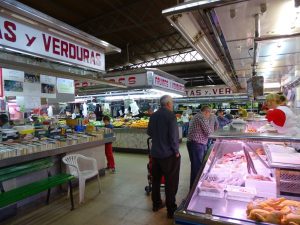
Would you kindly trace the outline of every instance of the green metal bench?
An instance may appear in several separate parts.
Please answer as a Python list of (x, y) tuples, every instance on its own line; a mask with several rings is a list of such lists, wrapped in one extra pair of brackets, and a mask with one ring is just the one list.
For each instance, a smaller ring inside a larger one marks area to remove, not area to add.
[(73, 194), (72, 185), (72, 179), (74, 179), (74, 176), (67, 174), (59, 174), (52, 176), (48, 170), (48, 177), (42, 180), (37, 181), (8, 191), (4, 191), (3, 182), (12, 179), (28, 174), (45, 169), (51, 168), (54, 164), (50, 158), (46, 158), (44, 159), (37, 160), (30, 162), (3, 168), (0, 168), (0, 208), (4, 207), (26, 198), (35, 195), (44, 191), (48, 191), (47, 194), (47, 199), (46, 203), (48, 204), (50, 198), (51, 188), (66, 183), (69, 185), (71, 205), (71, 210), (75, 209), (74, 208)]

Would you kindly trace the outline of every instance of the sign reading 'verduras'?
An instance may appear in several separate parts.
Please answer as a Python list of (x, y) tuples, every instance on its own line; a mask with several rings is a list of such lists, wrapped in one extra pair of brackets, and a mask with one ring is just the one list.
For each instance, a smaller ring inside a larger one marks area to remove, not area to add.
[(217, 85), (219, 86), (203, 87), (198, 87), (187, 89), (186, 88), (186, 93), (187, 97), (199, 97), (216, 96), (229, 95), (233, 94), (233, 91), (229, 87), (221, 85), (222, 86)]
[(81, 43), (68, 39), (68, 35), (64, 35), (66, 38), (43, 31), (36, 27), (18, 22), (13, 19), (3, 17), (0, 13), (0, 46), (6, 47), (21, 51), (64, 62), (82, 66), (93, 69), (104, 71), (105, 69), (103, 49), (97, 47), (85, 46)]

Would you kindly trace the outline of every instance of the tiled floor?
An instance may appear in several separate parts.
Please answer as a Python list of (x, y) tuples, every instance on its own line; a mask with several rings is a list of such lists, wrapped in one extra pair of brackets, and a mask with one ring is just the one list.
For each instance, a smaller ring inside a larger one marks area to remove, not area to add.
[[(166, 208), (155, 213), (152, 212), (152, 205), (150, 196), (146, 196), (144, 188), (147, 183), (147, 172), (146, 165), (149, 158), (145, 155), (122, 153), (115, 153), (117, 168), (117, 174), (112, 174), (108, 173), (101, 180), (102, 193), (98, 195), (98, 188), (96, 180), (88, 182), (86, 189), (85, 203), (78, 206), (78, 195), (75, 191), (76, 209), (72, 211), (69, 210), (70, 205), (65, 195), (53, 201), (47, 206), (41, 204), (39, 207), (32, 208), (24, 210), (16, 216), (4, 222), (3, 224), (19, 225), (153, 225), (164, 225), (173, 224), (173, 220), (167, 219)], [(177, 198), (177, 203), (180, 204), (187, 194), (189, 182), (189, 161), (185, 143), (182, 143), (180, 150), (182, 155), (180, 179), (180, 183)]]

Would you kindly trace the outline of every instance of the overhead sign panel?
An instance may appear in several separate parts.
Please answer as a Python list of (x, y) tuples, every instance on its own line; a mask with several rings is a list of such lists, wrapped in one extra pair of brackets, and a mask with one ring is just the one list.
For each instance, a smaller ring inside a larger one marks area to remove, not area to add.
[(173, 80), (171, 80), (167, 78), (154, 74), (153, 77), (153, 86), (156, 86), (161, 88), (175, 91), (184, 93), (185, 92), (185, 88), (184, 84), (182, 84)]
[(215, 96), (232, 95), (233, 93), (232, 89), (230, 87), (221, 85), (217, 85), (219, 86), (205, 87), (198, 87), (186, 89), (186, 93), (187, 97), (202, 97)]
[(105, 69), (104, 54), (101, 48), (90, 46), (86, 46), (82, 43), (71, 40), (71, 37), (65, 34), (59, 35), (54, 34), (55, 30), (52, 32), (46, 32), (39, 27), (34, 27), (34, 25), (30, 25), (20, 22), (15, 19), (9, 18), (0, 14), (0, 46), (11, 48), (18, 51), (36, 55), (46, 58), (67, 63), (70, 63), (79, 66), (83, 66), (95, 70), (104, 71)]

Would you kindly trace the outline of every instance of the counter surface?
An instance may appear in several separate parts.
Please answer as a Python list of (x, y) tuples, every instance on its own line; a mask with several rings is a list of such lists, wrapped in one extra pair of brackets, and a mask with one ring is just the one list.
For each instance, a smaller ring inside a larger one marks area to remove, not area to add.
[(210, 136), (211, 138), (218, 139), (242, 140), (246, 140), (251, 141), (251, 140), (256, 141), (269, 141), (288, 142), (295, 142), (300, 143), (300, 135), (289, 135), (274, 133), (246, 133), (241, 130), (237, 129), (235, 129), (231, 127), (230, 130), (219, 130)]
[(20, 163), (47, 157), (52, 156), (68, 153), (86, 149), (87, 148), (95, 147), (101, 145), (105, 145), (103, 144), (113, 142), (117, 139), (114, 137), (110, 137), (108, 138), (104, 138), (103, 140), (99, 141), (90, 142), (73, 145), (68, 146), (49, 150), (34, 153), (26, 155), (18, 156), (4, 159), (0, 160), (0, 168)]

